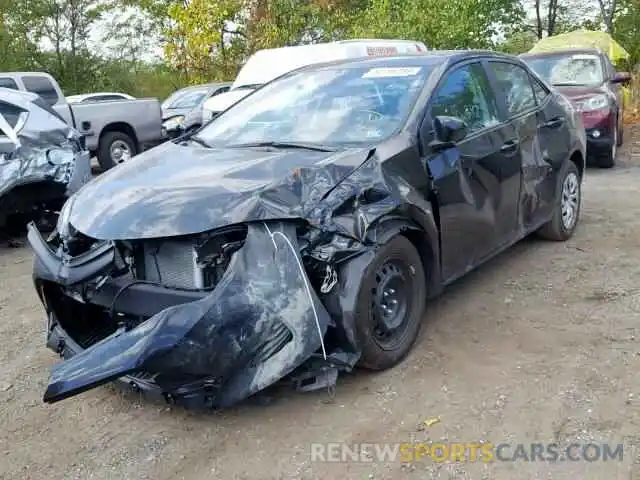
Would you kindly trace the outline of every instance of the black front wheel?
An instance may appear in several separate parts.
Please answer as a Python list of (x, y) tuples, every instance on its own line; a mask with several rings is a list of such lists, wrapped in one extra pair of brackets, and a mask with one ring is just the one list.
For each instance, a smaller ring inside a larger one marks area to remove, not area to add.
[(419, 254), (411, 242), (405, 237), (398, 235), (380, 249), (366, 271), (361, 283), (356, 310), (356, 321), (362, 345), (362, 356), (358, 366), (375, 370), (387, 369), (399, 363), (409, 352), (418, 336), (426, 301), (426, 286), (425, 271)]

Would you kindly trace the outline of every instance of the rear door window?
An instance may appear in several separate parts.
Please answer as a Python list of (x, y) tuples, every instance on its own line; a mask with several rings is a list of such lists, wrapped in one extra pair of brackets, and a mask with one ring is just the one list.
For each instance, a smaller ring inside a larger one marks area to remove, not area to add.
[(550, 93), (548, 89), (539, 81), (533, 77), (530, 77), (530, 80), (533, 87), (535, 98), (539, 106), (546, 100)]
[(49, 105), (55, 105), (59, 99), (58, 94), (53, 84), (49, 78), (41, 76), (23, 76), (22, 80), (27, 91), (37, 94)]
[(505, 98), (509, 116), (513, 117), (530, 110), (536, 108), (536, 100), (529, 73), (521, 66), (510, 63), (491, 61), (490, 66), (494, 73), (497, 81), (497, 90), (501, 92)]
[(17, 90), (19, 89), (17, 84), (15, 80), (11, 78), (7, 77), (0, 77), (0, 88), (5, 88)]

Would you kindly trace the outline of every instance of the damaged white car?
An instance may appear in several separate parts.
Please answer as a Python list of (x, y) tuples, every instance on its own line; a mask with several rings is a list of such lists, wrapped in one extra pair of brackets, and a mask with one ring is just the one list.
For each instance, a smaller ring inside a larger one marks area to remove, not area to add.
[(90, 156), (84, 145), (82, 137), (36, 95), (8, 89), (0, 88), (0, 231), (6, 228), (8, 222), (14, 217), (20, 215), (40, 219), (50, 213), (56, 214), (69, 196), (75, 192), (91, 178)]

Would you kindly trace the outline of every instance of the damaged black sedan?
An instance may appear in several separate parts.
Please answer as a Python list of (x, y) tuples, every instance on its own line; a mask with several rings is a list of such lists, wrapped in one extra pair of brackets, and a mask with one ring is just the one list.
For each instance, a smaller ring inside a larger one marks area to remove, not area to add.
[(226, 407), (284, 378), (293, 379), (301, 390), (332, 386), (339, 371), (361, 366), (372, 369), (392, 368), (408, 354), (418, 334), (427, 299), (440, 293), (443, 287), (533, 231), (559, 242), (570, 237), (578, 224), (585, 153), (584, 129), (569, 103), (545, 84), (518, 59), (487, 52), (431, 52), (424, 55), (346, 61), (301, 69), (278, 79), (255, 91), (196, 133), (159, 146), (93, 180), (64, 205), (55, 233), (45, 239), (32, 224), (28, 237), (36, 254), (34, 283), (47, 314), (48, 346), (66, 360), (55, 366), (43, 400), (57, 402), (115, 379), (183, 406)]
[(78, 132), (68, 126), (65, 121), (36, 95), (3, 88), (0, 88), (0, 233), (4, 236), (8, 235), (5, 230), (13, 219), (29, 217), (41, 220), (54, 218), (68, 197), (91, 179), (90, 156)]

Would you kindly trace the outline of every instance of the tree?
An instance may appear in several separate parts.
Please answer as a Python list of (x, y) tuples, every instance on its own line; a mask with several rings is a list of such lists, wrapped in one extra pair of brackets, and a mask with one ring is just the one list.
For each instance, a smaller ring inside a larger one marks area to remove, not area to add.
[(371, 0), (369, 5), (354, 23), (353, 36), (372, 36), (388, 38), (400, 38), (424, 41), (431, 48), (491, 48), (496, 44), (499, 32), (509, 25), (522, 20), (523, 13), (519, 0), (452, 0), (445, 2), (438, 0), (407, 0), (400, 2), (389, 0)]
[(200, 82), (228, 78), (234, 74), (238, 63), (237, 54), (243, 50), (238, 44), (237, 37), (244, 38), (245, 34), (238, 26), (244, 5), (242, 0), (219, 0), (215, 2), (208, 0), (191, 0), (184, 3), (172, 3), (168, 10), (170, 25), (165, 31), (165, 57), (172, 66), (182, 72), (187, 83)]
[(614, 20), (618, 4), (617, 0), (598, 0), (599, 5), (603, 23), (606, 27), (608, 33), (613, 35), (614, 29)]
[(615, 17), (613, 21), (613, 26), (614, 38), (630, 53), (630, 67), (637, 66), (640, 62), (640, 0), (618, 0), (619, 2)]

